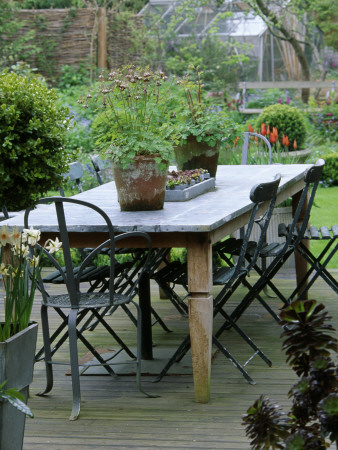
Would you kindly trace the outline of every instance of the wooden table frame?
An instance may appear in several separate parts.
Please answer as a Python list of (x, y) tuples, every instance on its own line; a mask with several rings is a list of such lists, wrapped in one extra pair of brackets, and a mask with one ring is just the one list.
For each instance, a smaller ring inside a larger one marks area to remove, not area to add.
[[(138, 230), (146, 231), (151, 235), (153, 248), (166, 248), (183, 247), (187, 248), (189, 303), (189, 317), (195, 396), (196, 402), (205, 403), (210, 400), (211, 355), (213, 315), (212, 280), (212, 245), (241, 227), (247, 224), (252, 205), (249, 199), (250, 188), (256, 183), (272, 180), (275, 173), (281, 173), (282, 177), (277, 204), (292, 196), (297, 203), (298, 194), (304, 187), (303, 177), (306, 170), (311, 165), (272, 165), (270, 166), (219, 166), (216, 181), (216, 191), (207, 193), (188, 202), (165, 204), (163, 211), (149, 212), (123, 213), (119, 210), (114, 183), (107, 184), (75, 196), (75, 197), (92, 202), (106, 211), (119, 232)], [(75, 247), (94, 247), (105, 239), (105, 232), (97, 225), (91, 223), (90, 218), (74, 218), (74, 232), (70, 232), (70, 246)], [(49, 216), (41, 209), (38, 214), (31, 213), (32, 226), (41, 230), (43, 238), (47, 239), (55, 234), (55, 226)], [(23, 226), (18, 216), (2, 223), (11, 226)], [(139, 243), (133, 239), (128, 242), (122, 242), (125, 247), (140, 247)], [(146, 318), (148, 333), (151, 339), (151, 329), (148, 318)], [(210, 217), (202, 217), (201, 212), (205, 211)], [(146, 281), (142, 291), (148, 290)], [(107, 192), (111, 192), (110, 198), (107, 198)], [(298, 266), (297, 271), (304, 270)], [(265, 204), (260, 209), (265, 210)]]

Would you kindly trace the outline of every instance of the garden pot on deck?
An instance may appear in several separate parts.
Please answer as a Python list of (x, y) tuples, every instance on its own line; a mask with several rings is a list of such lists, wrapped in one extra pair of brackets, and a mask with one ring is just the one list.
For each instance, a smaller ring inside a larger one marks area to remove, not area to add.
[(210, 147), (207, 143), (197, 141), (195, 136), (189, 136), (186, 143), (174, 148), (177, 167), (180, 170), (189, 170), (202, 168), (207, 170), (212, 178), (216, 176), (219, 153), (219, 146), (217, 143), (214, 147)]
[[(7, 340), (0, 343), (0, 382), (7, 381), (4, 389), (17, 388), (24, 395), (27, 403), (29, 386), (32, 381), (33, 377), (34, 360), (36, 345), (38, 327), (38, 323), (32, 323), (27, 328), (11, 337)], [(23, 443), (26, 414), (18, 410), (7, 401), (0, 401), (0, 450), (21, 450)]]
[(157, 163), (154, 156), (143, 155), (135, 157), (133, 162), (125, 169), (116, 164), (113, 168), (114, 175), (121, 211), (140, 211), (159, 210), (163, 208), (168, 171), (168, 162), (163, 161), (165, 168), (161, 168)]

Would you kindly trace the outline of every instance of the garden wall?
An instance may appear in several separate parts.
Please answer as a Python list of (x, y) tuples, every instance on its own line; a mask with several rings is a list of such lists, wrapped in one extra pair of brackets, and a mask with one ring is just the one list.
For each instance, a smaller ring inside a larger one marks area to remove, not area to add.
[(97, 54), (102, 34), (106, 32), (107, 45), (106, 58), (108, 66), (113, 67), (132, 61), (134, 62), (138, 55), (136, 51), (133, 51), (132, 34), (142, 23), (139, 17), (124, 18), (118, 19), (114, 11), (106, 11), (107, 25), (103, 31), (99, 26), (99, 9), (59, 9), (37, 10), (19, 10), (14, 17), (24, 24), (17, 33), (16, 37), (34, 31), (35, 36), (31, 40), (31, 44), (35, 46), (37, 50), (30, 58), (29, 63), (33, 66), (38, 68), (41, 73), (52, 78), (59, 73), (62, 65), (77, 65), (81, 63), (97, 66)]

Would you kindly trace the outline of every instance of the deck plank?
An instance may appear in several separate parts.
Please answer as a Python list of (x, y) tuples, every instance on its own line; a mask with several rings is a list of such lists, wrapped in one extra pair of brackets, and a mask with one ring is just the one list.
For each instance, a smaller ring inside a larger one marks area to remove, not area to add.
[[(147, 390), (159, 394), (159, 398), (146, 398), (137, 390), (134, 376), (121, 376), (117, 381), (108, 376), (86, 375), (81, 376), (82, 404), (80, 417), (75, 423), (68, 420), (71, 408), (71, 378), (66, 376), (67, 366), (56, 366), (54, 388), (47, 397), (39, 397), (34, 395), (44, 387), (44, 362), (38, 362), (35, 367), (29, 404), (36, 417), (27, 420), (23, 450), (80, 450), (117, 448), (122, 449), (154, 449), (158, 448), (173, 449), (249, 449), (250, 445), (241, 422), (242, 416), (250, 405), (263, 393), (280, 404), (286, 409), (290, 403), (287, 393), (296, 377), (292, 370), (285, 364), (285, 356), (281, 351), (280, 328), (266, 313), (258, 304), (241, 318), (240, 324), (272, 360), (273, 366), (269, 369), (261, 359), (256, 357), (246, 368), (257, 384), (249, 385), (230, 362), (220, 354), (213, 359), (211, 383), (211, 401), (207, 404), (195, 404), (192, 375), (166, 375), (160, 383), (153, 383), (154, 376), (143, 376), (144, 385)], [(157, 325), (153, 328), (153, 339), (158, 348), (177, 346), (187, 332), (187, 322), (177, 314), (168, 301), (159, 299), (158, 291), (154, 285), (151, 292), (155, 307), (174, 332), (167, 334)], [(310, 297), (325, 302), (336, 329), (338, 324), (338, 308), (337, 297), (326, 284), (318, 280), (312, 288)], [(233, 331), (229, 331), (222, 338), (241, 362), (250, 354), (249, 348)], [(123, 312), (109, 319), (128, 343), (133, 343), (134, 328)], [(104, 331), (98, 329), (89, 335), (94, 337), (95, 346), (105, 348), (111, 346)], [(287, 292), (291, 292), (295, 282), (288, 272), (277, 280), (278, 287)], [(34, 319), (39, 321), (39, 300), (37, 297), (33, 312)], [(232, 304), (239, 300), (246, 290), (242, 289), (235, 294)], [(59, 353), (60, 358), (67, 358), (68, 347), (64, 346)], [(55, 327), (57, 318), (54, 314), (51, 320), (51, 327)], [(38, 338), (38, 346), (42, 340), (40, 327)], [(278, 307), (278, 301), (271, 298), (271, 303)], [(332, 271), (337, 278), (338, 271)]]

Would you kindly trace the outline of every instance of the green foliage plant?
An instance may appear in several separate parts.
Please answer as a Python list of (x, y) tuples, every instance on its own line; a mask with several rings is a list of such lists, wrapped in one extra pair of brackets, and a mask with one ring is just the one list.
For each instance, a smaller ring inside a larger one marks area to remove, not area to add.
[[(255, 127), (261, 134), (267, 134), (268, 126), (272, 133), (273, 128), (277, 128), (278, 133), (277, 141), (272, 143), (274, 148), (277, 144), (289, 151), (298, 150), (302, 148), (305, 143), (306, 135), (306, 124), (304, 116), (299, 110), (294, 107), (284, 104), (276, 104), (264, 108), (260, 115), (256, 118)], [(288, 145), (283, 142), (283, 138), (288, 137)]]
[(109, 73), (107, 77), (100, 75), (96, 93), (89, 94), (82, 104), (86, 108), (89, 102), (95, 101), (104, 110), (93, 120), (92, 131), (96, 145), (111, 156), (113, 163), (118, 164), (125, 168), (131, 164), (135, 156), (142, 155), (154, 155), (158, 165), (164, 169), (166, 165), (164, 161), (168, 162), (171, 158), (173, 147), (172, 141), (166, 120), (166, 105), (172, 95), (171, 86), (176, 80), (171, 80), (161, 71), (152, 71), (148, 68), (138, 68), (128, 65)]
[(337, 368), (331, 357), (331, 351), (337, 353), (338, 349), (338, 342), (334, 335), (334, 328), (329, 322), (331, 318), (326, 310), (324, 304), (319, 304), (314, 300), (298, 300), (293, 302), (280, 313), (281, 325), (285, 328), (281, 336), (285, 338), (282, 347), (286, 354), (288, 363), (300, 378), (298, 382), (289, 390), (289, 397), (293, 399), (291, 409), (287, 416), (280, 410), (279, 406), (267, 398), (261, 397), (249, 408), (243, 418), (247, 436), (251, 438), (251, 448), (255, 450), (264, 449), (290, 449), (300, 450), (309, 449), (324, 450), (328, 447), (326, 437), (337, 443), (338, 391)]
[(178, 104), (175, 104), (175, 108), (171, 113), (172, 134), (175, 138), (175, 141), (181, 145), (185, 144), (190, 136), (194, 136), (197, 142), (207, 143), (209, 147), (214, 147), (220, 143), (222, 139), (229, 137), (238, 126), (231, 117), (231, 114), (219, 107), (212, 107), (204, 100), (203, 93), (203, 83), (201, 77), (203, 72), (199, 70), (198, 66), (191, 66), (191, 70), (196, 76), (196, 81), (193, 81), (190, 75), (185, 76), (179, 83), (181, 94), (178, 99)]
[(336, 152), (331, 154), (325, 155), (325, 166), (324, 166), (322, 178), (325, 183), (329, 186), (338, 186), (338, 152)]
[(5, 390), (4, 387), (7, 381), (6, 379), (4, 382), (0, 384), (0, 401), (8, 401), (11, 405), (30, 417), (34, 417), (34, 416), (31, 410), (25, 403), (25, 398), (23, 394), (16, 388), (10, 388)]
[(30, 206), (48, 190), (59, 187), (63, 180), (62, 174), (66, 173), (71, 156), (64, 147), (65, 137), (70, 121), (68, 114), (68, 109), (57, 105), (58, 96), (55, 90), (49, 89), (44, 83), (37, 79), (20, 76), (14, 73), (3, 72), (0, 76), (0, 175), (2, 181), (0, 187), (0, 203), (6, 205), (8, 210), (19, 210)]
[[(40, 238), (40, 231), (32, 228), (24, 229), (22, 233), (15, 227), (11, 232), (7, 226), (2, 226), (0, 232), (0, 275), (2, 276), (5, 298), (3, 304), (3, 311), (0, 315), (0, 342), (5, 341), (12, 336), (28, 327), (30, 321), (32, 308), (36, 289), (41, 270), (39, 256), (38, 246), (37, 244)], [(56, 252), (62, 246), (56, 237), (55, 241), (48, 240), (45, 245), (45, 249), (52, 253)], [(7, 245), (8, 252), (4, 251)]]

